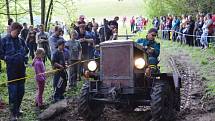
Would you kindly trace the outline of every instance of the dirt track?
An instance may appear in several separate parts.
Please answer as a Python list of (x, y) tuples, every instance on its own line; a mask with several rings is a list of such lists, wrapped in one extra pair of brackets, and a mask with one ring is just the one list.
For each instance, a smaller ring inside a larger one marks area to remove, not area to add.
[[(171, 57), (175, 64), (175, 69), (178, 69), (179, 75), (181, 75), (182, 79), (182, 84), (183, 88), (181, 90), (181, 109), (180, 113), (177, 114), (177, 121), (215, 121), (215, 99), (210, 99), (204, 95), (204, 81), (206, 80), (201, 79), (199, 74), (197, 73), (198, 71), (198, 67), (194, 65), (191, 64), (191, 59), (189, 55), (183, 54), (182, 54), (175, 56), (171, 56)], [(109, 107), (105, 107), (104, 113), (98, 121), (148, 121), (149, 119), (149, 111), (147, 112), (142, 112), (125, 114), (118, 111), (113, 108)], [(70, 102), (70, 106), (65, 113), (61, 114), (56, 118), (51, 120), (60, 121), (58, 120), (65, 121), (83, 121), (83, 119), (78, 115), (77, 110), (77, 99), (71, 99)]]

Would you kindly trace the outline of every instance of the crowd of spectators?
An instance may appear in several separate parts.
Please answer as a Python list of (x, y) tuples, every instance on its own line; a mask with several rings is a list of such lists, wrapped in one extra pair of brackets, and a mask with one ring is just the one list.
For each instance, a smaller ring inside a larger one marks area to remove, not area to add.
[(158, 17), (156, 17), (154, 18), (152, 23), (155, 29), (156, 28), (157, 30), (161, 30), (161, 38), (165, 40), (171, 40), (180, 42), (182, 44), (186, 44), (190, 46), (195, 46), (200, 47), (203, 49), (204, 49), (208, 48), (210, 41), (211, 43), (214, 39), (213, 34), (214, 36), (215, 24), (215, 15), (213, 15), (209, 13), (208, 14), (198, 13), (195, 17), (191, 15), (184, 15), (184, 14), (180, 16), (169, 15), (165, 16), (161, 16), (159, 20)]
[[(74, 64), (78, 61), (92, 59), (99, 56), (99, 51), (95, 47), (101, 42), (109, 40), (113, 40), (117, 39), (118, 31), (118, 22), (119, 18), (117, 15), (113, 20), (107, 21), (109, 20), (104, 19), (104, 24), (99, 25), (94, 18), (89, 22), (85, 22), (85, 18), (82, 14), (78, 20), (69, 27), (62, 26), (57, 21), (53, 28), (46, 32), (44, 25), (39, 25), (35, 27), (26, 23), (21, 24), (17, 22), (13, 22), (13, 18), (8, 21), (7, 34), (1, 38), (0, 45), (0, 59), (5, 61), (6, 65), (7, 77), (8, 82), (9, 104), (11, 115), (11, 120), (16, 120), (22, 114), (21, 105), (22, 100), (25, 93), (26, 70), (26, 66), (34, 68), (35, 74), (35, 80), (37, 88), (35, 99), (35, 106), (39, 108), (44, 108), (43, 98), (43, 94), (45, 86), (46, 76), (44, 72), (47, 65), (47, 61), (51, 61), (50, 62), (54, 70), (59, 70), (54, 73), (53, 80), (53, 103), (65, 98), (64, 97), (64, 92), (66, 91), (67, 83), (69, 88), (75, 87), (83, 72), (83, 65), (76, 64), (76, 65), (69, 68), (68, 69), (68, 65)], [(64, 32), (69, 33), (70, 38), (67, 41), (64, 37)], [(0, 105), (2, 102), (1, 97), (0, 99)]]

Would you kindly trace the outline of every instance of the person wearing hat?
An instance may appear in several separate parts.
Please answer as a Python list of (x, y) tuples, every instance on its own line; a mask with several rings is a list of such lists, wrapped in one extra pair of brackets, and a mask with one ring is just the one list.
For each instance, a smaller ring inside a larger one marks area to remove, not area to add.
[(137, 43), (141, 45), (141, 47), (142, 45), (144, 49), (148, 55), (148, 63), (151, 65), (157, 65), (159, 61), (158, 62), (158, 57), (160, 53), (160, 43), (157, 43), (155, 40), (156, 35), (157, 37), (157, 29), (153, 28), (151, 28), (148, 32), (145, 39), (142, 38), (137, 40)]
[(54, 97), (54, 102), (56, 102), (62, 99), (64, 99), (64, 96), (63, 95), (65, 91), (67, 84), (67, 73), (65, 69), (66, 69), (65, 52), (64, 54), (65, 45), (65, 41), (61, 39), (57, 43), (57, 49), (53, 54), (52, 61), (52, 65), (54, 69), (58, 69), (56, 73), (55, 71), (53, 82), (54, 90), (54, 94), (53, 99)]
[(11, 115), (10, 120), (16, 121), (19, 116), (21, 115), (22, 111), (20, 110), (20, 106), (24, 95), (25, 89), (25, 79), (23, 79), (26, 75), (26, 65), (25, 67), (26, 60), (26, 56), (28, 53), (29, 52), (27, 47), (24, 41), (19, 36), (21, 29), (22, 31), (22, 25), (19, 23), (15, 22), (11, 25), (10, 29), (10, 33), (1, 40), (0, 55), (0, 59), (4, 60), (6, 63), (7, 77), (8, 81), (15, 80), (17, 80), (18, 81), (8, 82), (9, 103), (9, 104)]

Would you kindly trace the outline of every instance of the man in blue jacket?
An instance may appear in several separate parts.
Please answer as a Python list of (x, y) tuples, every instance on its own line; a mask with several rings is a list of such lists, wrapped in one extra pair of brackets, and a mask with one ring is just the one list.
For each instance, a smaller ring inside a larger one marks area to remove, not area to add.
[(160, 53), (160, 43), (157, 43), (155, 40), (156, 35), (157, 37), (157, 29), (153, 28), (151, 28), (148, 32), (146, 38), (144, 39), (142, 38), (137, 40), (137, 43), (141, 45), (141, 47), (142, 45), (148, 55), (148, 63), (151, 65), (157, 65), (159, 61), (158, 62), (158, 57)]
[(0, 53), (0, 59), (4, 60), (6, 62), (7, 70), (7, 75), (8, 81), (15, 81), (13, 82), (8, 82), (9, 103), (9, 105), (11, 113), (11, 118), (10, 120), (16, 121), (22, 112), (20, 112), (20, 106), (24, 95), (25, 83), (25, 79), (17, 80), (26, 76), (26, 69), (25, 65), (26, 61), (26, 56), (28, 52), (28, 49), (24, 41), (20, 38), (17, 36), (19, 35), (21, 30), (22, 30), (22, 25), (16, 22), (13, 22), (10, 28), (10, 32), (6, 37), (2, 38), (1, 42)]

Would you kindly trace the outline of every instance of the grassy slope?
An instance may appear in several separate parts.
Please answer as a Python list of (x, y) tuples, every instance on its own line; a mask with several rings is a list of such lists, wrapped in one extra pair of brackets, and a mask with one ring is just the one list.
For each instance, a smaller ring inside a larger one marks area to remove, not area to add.
[(120, 2), (117, 0), (81, 0), (79, 1), (81, 2), (77, 3), (78, 9), (78, 14), (82, 14), (87, 16), (85, 17), (89, 17), (90, 20), (92, 17), (99, 18), (109, 17), (118, 16), (135, 16), (143, 14), (142, 7), (142, 0), (124, 0)]
[[(215, 50), (214, 48), (210, 48), (206, 50), (201, 50), (200, 48), (194, 47), (190, 47), (186, 45), (181, 45), (178, 43), (167, 41), (161, 41), (161, 48), (163, 53), (166, 52), (170, 52), (174, 55), (180, 53), (184, 53), (189, 55), (192, 59), (192, 63), (196, 65), (197, 68), (199, 68), (199, 73), (203, 79), (208, 80), (206, 81), (207, 89), (207, 94), (215, 95), (215, 68), (214, 70), (215, 64)], [(170, 71), (166, 69), (164, 65), (166, 65), (164, 61), (165, 60), (161, 61), (161, 66), (162, 66), (164, 71)], [(161, 59), (163, 55), (161, 52)]]
[(142, 15), (144, 16), (145, 14), (142, 8), (143, 4), (143, 1), (141, 0), (124, 0), (119, 2), (118, 0), (78, 0), (81, 1), (76, 4), (78, 8), (77, 16), (82, 15), (82, 14), (86, 16), (86, 20), (89, 21), (94, 17), (99, 24), (101, 24), (103, 23), (103, 19), (105, 18), (109, 20), (112, 20), (115, 16), (119, 16), (120, 17), (119, 24), (119, 34), (126, 34), (126, 28), (122, 26), (122, 19), (125, 15), (127, 18), (127, 20), (126, 25), (129, 33), (130, 28), (129, 21), (132, 16), (136, 16), (135, 17)]

